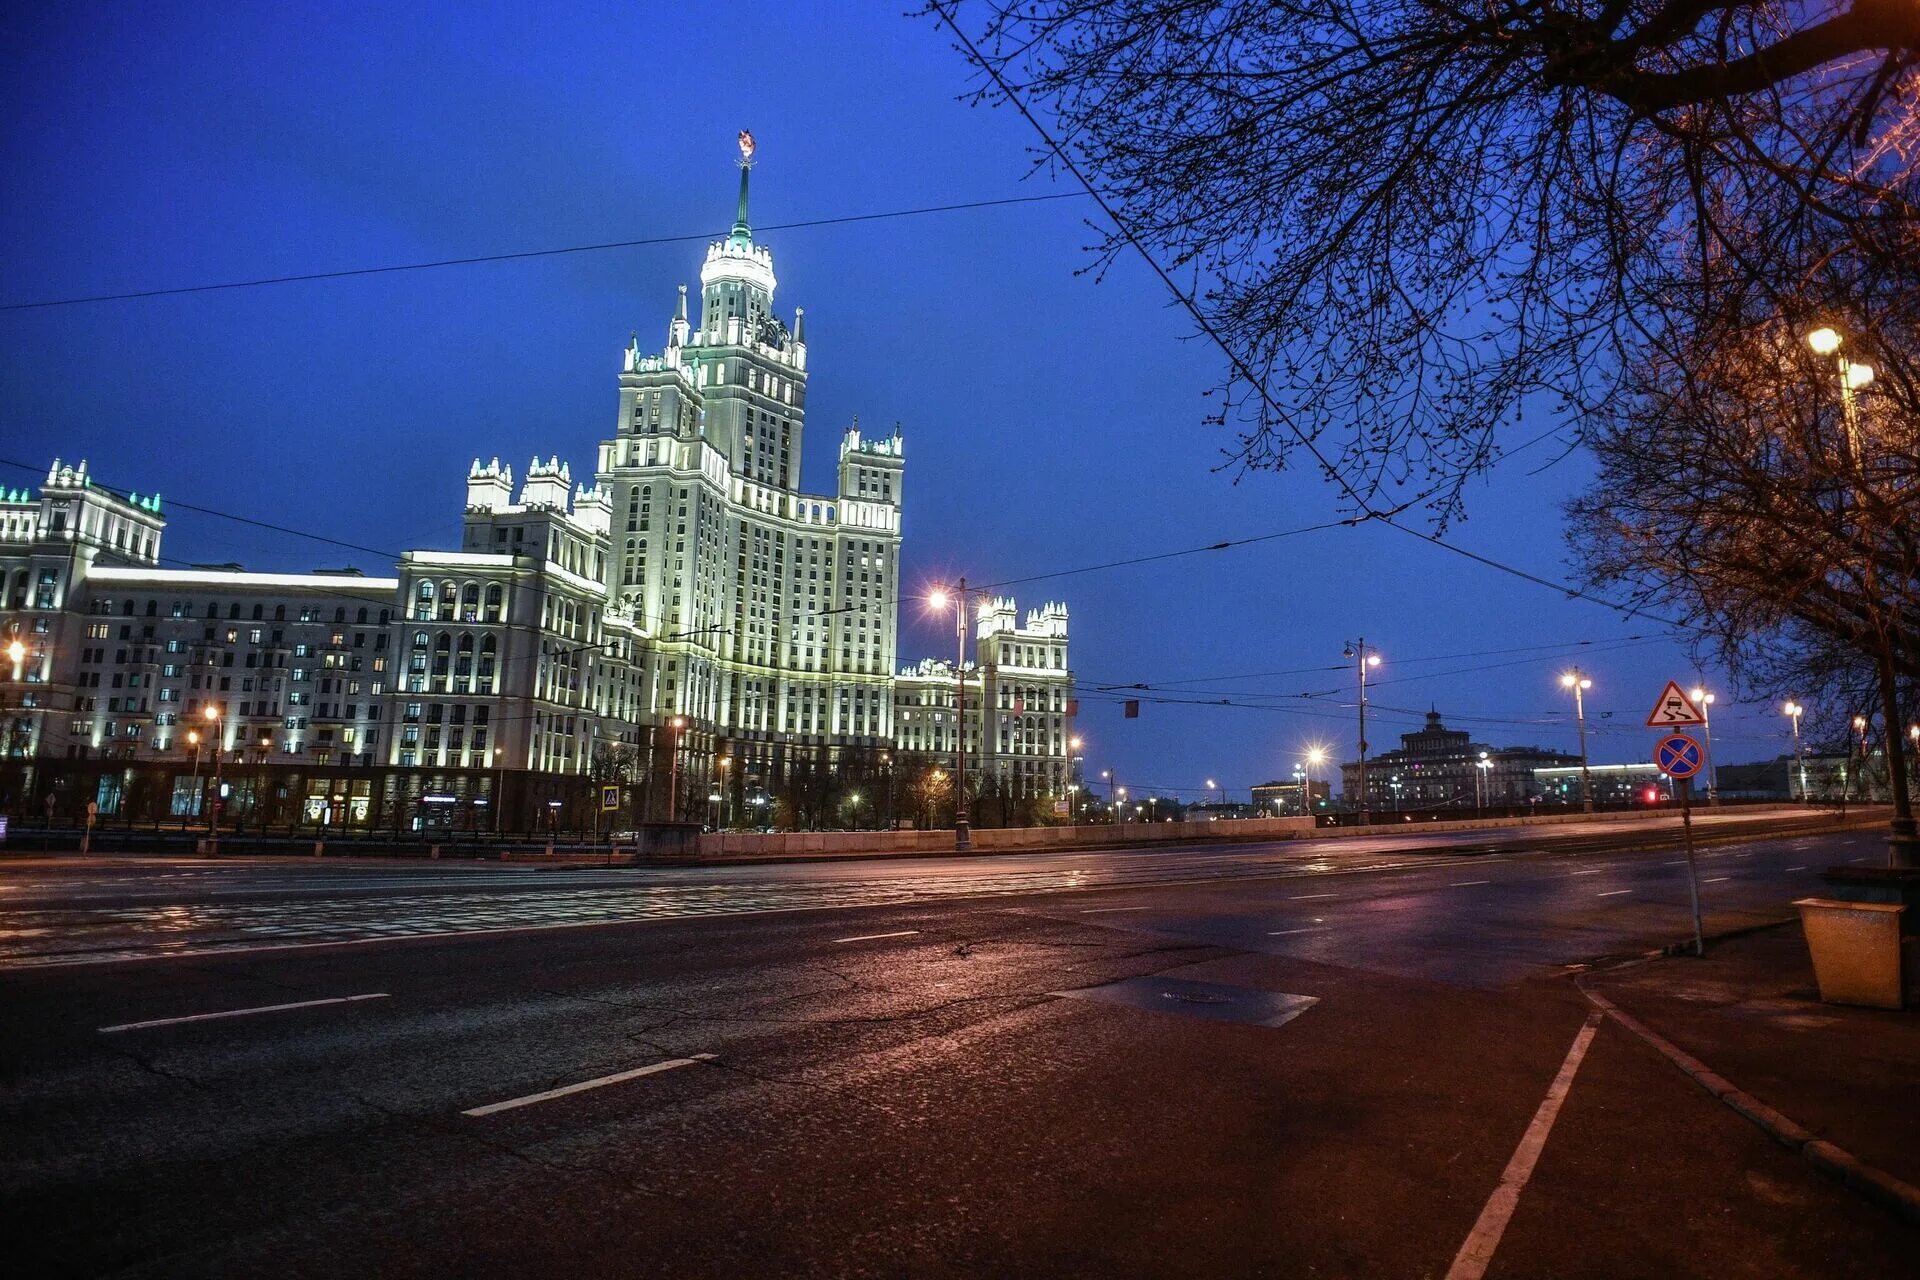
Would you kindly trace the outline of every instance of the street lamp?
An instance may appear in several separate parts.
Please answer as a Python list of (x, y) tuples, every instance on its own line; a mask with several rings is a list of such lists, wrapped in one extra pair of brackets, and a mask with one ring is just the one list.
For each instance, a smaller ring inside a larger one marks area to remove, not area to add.
[[(1886, 736), (1884, 742), (1890, 797), (1895, 811), (1889, 825), (1889, 866), (1914, 866), (1920, 859), (1920, 836), (1916, 836), (1911, 794), (1900, 758), (1902, 745), (1896, 726), (1899, 713), (1898, 694), (1892, 644), (1883, 637), (1874, 656)], [(1865, 469), (1866, 461), (1854, 394), (1874, 381), (1874, 369), (1870, 365), (1849, 361), (1839, 352), (1844, 340), (1837, 330), (1824, 326), (1807, 334), (1807, 342), (1816, 354), (1834, 357), (1854, 488), (1856, 513), (1864, 535), (1868, 520)], [(1870, 556), (1864, 565), (1870, 589), (1874, 579), (1874, 565)], [(1804, 767), (1802, 763), (1804, 801)]]
[(1588, 754), (1584, 724), (1584, 691), (1592, 687), (1592, 681), (1576, 667), (1561, 676), (1561, 682), (1564, 687), (1572, 690), (1576, 701), (1576, 711), (1579, 733), (1582, 781), (1582, 811), (1591, 814), (1594, 810)]
[(1344, 651), (1344, 656), (1355, 659), (1359, 690), (1358, 711), (1359, 738), (1358, 791), (1358, 822), (1365, 826), (1370, 820), (1366, 770), (1366, 755), (1368, 747), (1365, 728), (1366, 710), (1366, 683), (1369, 668), (1377, 668), (1382, 660), (1377, 652), (1369, 652), (1363, 637), (1357, 643), (1348, 645)]
[(1855, 715), (1852, 719), (1852, 724), (1860, 740), (1860, 756), (1855, 775), (1860, 779), (1859, 798), (1863, 804), (1869, 799), (1864, 778), (1869, 753), (1868, 732), (1868, 721), (1865, 716)]
[(1315, 745), (1308, 748), (1302, 765), (1306, 780), (1306, 812), (1312, 814), (1312, 799), (1313, 769), (1325, 763), (1328, 758), (1327, 748)]
[(1477, 806), (1480, 810), (1488, 807), (1490, 798), (1489, 773), (1492, 763), (1488, 752), (1482, 750), (1476, 763), (1477, 799)]
[(721, 775), (720, 791), (721, 795), (721, 808), (718, 815), (720, 824), (725, 827), (730, 825), (730, 789), (728, 783), (728, 774), (732, 761), (730, 755), (721, 755), (716, 759)]
[(194, 750), (194, 767), (192, 776), (191, 791), (195, 808), (204, 808), (204, 803), (199, 791), (200, 751), (201, 736), (197, 729), (189, 729), (187, 739)]
[(677, 780), (679, 748), (682, 731), (688, 722), (684, 716), (675, 715), (669, 719), (668, 726), (670, 733), (670, 773), (668, 822), (677, 822)]
[[(1124, 796), (1124, 788), (1117, 787), (1114, 781), (1112, 769), (1105, 769), (1100, 772), (1102, 777), (1107, 783), (1109, 788), (1108, 797), (1110, 816), (1115, 810), (1115, 801), (1118, 796)], [(1124, 822), (1124, 811), (1119, 811), (1119, 821)]]
[(960, 577), (954, 594), (950, 595), (944, 586), (936, 586), (928, 595), (928, 603), (935, 610), (944, 609), (950, 601), (954, 604), (957, 653), (955, 672), (956, 749), (955, 790), (955, 849), (962, 852), (970, 850), (971, 842), (969, 820), (966, 809), (965, 673), (965, 658), (967, 630), (968, 589), (965, 577)]
[(1079, 735), (1072, 735), (1068, 741), (1068, 752), (1064, 773), (1065, 791), (1069, 808), (1069, 822), (1077, 825), (1077, 797), (1083, 789), (1076, 778), (1075, 762), (1079, 757), (1085, 740)]
[(493, 804), (494, 830), (497, 837), (502, 829), (504, 803), (503, 802), (504, 764), (501, 759), (501, 748), (496, 744), (490, 750), (490, 758), (496, 770), (496, 783), (492, 800)]
[(1701, 710), (1707, 772), (1708, 804), (1718, 806), (1717, 784), (1717, 772), (1713, 756), (1710, 721), (1710, 708), (1716, 699), (1714, 694), (1701, 687), (1696, 687), (1690, 691), (1692, 699)]
[(210, 811), (210, 836), (209, 851), (211, 855), (218, 855), (220, 809), (221, 805), (221, 780), (223, 756), (218, 723), (221, 713), (218, 705), (210, 702), (204, 709), (203, 714), (209, 725), (210, 749), (215, 766), (214, 783), (214, 801)]
[(1800, 785), (1800, 798), (1804, 804), (1808, 798), (1808, 792), (1806, 771), (1800, 733), (1800, 721), (1805, 709), (1803, 705), (1790, 699), (1783, 704), (1782, 711), (1791, 719), (1797, 768)]

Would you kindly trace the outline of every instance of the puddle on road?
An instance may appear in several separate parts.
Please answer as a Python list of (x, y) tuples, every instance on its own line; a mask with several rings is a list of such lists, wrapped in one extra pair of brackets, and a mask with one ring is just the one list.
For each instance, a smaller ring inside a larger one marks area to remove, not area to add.
[(1137, 1010), (1184, 1015), (1208, 1020), (1269, 1027), (1283, 1026), (1318, 1001), (1317, 997), (1261, 990), (1190, 980), (1145, 976), (1083, 989), (1051, 993), (1057, 996), (1116, 1005)]

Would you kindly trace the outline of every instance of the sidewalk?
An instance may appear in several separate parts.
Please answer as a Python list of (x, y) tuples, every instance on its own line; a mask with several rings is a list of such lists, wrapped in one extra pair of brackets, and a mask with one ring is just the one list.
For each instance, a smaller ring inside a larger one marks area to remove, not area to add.
[[(1914, 1082), (1920, 1079), (1920, 1014), (1821, 1004), (1801, 927), (1797, 921), (1711, 944), (1704, 960), (1687, 954), (1591, 974), (1581, 985), (1707, 1069), (1705, 1075), (1679, 1064), (1724, 1100), (1820, 1165), (1902, 1213), (1910, 1221), (1920, 1221), (1920, 1109), (1913, 1105)], [(1852, 1170), (1840, 1153), (1850, 1156), (1869, 1170)]]

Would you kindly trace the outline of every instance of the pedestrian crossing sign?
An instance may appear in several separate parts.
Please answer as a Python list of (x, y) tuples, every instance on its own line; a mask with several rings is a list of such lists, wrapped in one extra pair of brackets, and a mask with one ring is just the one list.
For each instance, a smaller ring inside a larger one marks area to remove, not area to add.
[(1669, 680), (1659, 699), (1648, 716), (1646, 723), (1650, 728), (1670, 728), (1705, 725), (1706, 719), (1701, 709), (1677, 682)]
[(620, 788), (616, 786), (602, 786), (601, 791), (601, 810), (607, 812), (616, 811), (620, 806)]

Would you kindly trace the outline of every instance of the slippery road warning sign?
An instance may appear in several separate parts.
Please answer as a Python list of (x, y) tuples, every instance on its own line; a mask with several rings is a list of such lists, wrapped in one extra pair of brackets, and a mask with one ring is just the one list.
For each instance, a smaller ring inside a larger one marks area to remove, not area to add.
[(1671, 728), (1705, 725), (1706, 719), (1701, 709), (1676, 682), (1669, 680), (1646, 721), (1649, 728)]

